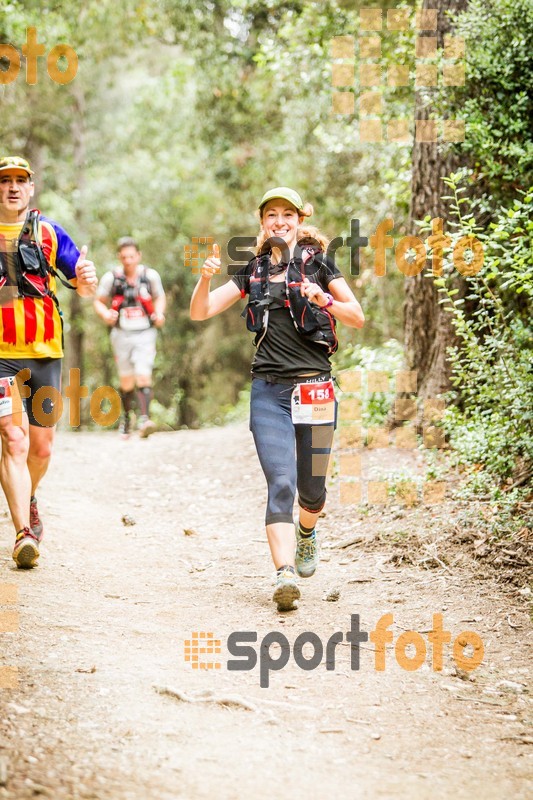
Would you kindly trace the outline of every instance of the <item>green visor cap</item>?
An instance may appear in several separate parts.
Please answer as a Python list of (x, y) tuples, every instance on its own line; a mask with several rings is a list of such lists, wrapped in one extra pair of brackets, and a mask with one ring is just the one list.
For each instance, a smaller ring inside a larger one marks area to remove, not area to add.
[(268, 201), (279, 198), (286, 200), (296, 207), (297, 210), (303, 211), (304, 207), (304, 204), (299, 194), (294, 190), (287, 187), (278, 187), (266, 192), (260, 202), (259, 209), (261, 210)]

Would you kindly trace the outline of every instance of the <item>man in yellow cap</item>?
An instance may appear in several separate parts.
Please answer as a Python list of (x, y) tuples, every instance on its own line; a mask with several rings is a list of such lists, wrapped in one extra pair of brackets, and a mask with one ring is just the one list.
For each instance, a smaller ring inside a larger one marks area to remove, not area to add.
[[(56, 293), (57, 279), (83, 296), (92, 296), (96, 290), (97, 280), (94, 264), (86, 258), (87, 246), (79, 251), (70, 237), (58, 224), (29, 206), (34, 193), (33, 172), (27, 159), (15, 156), (0, 157), (0, 435), (2, 446), (0, 465), (0, 482), (6, 496), (16, 533), (13, 558), (19, 568), (32, 568), (37, 562), (43, 529), (36, 502), (35, 492), (48, 467), (57, 419), (54, 400), (60, 391), (63, 350), (62, 320)], [(22, 414), (16, 407), (21, 396), (25, 396)]]

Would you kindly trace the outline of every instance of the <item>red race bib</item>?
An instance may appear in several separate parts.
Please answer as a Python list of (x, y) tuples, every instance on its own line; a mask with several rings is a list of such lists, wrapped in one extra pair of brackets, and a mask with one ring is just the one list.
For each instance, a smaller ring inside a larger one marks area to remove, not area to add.
[(333, 424), (335, 419), (335, 399), (334, 386), (332, 380), (327, 381), (311, 382), (298, 384), (293, 391), (291, 401), (291, 416), (294, 424)]

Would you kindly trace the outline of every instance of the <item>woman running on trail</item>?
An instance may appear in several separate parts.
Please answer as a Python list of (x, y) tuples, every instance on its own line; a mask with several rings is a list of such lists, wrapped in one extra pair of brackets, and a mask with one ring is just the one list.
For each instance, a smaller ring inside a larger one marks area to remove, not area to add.
[[(280, 611), (293, 610), (300, 595), (296, 574), (303, 578), (313, 576), (318, 563), (318, 543), (315, 525), (326, 499), (326, 467), (331, 448), (335, 419), (335, 404), (329, 356), (336, 349), (335, 320), (359, 329), (364, 323), (363, 311), (336, 265), (325, 254), (328, 241), (317, 229), (300, 227), (313, 210), (295, 190), (279, 187), (266, 192), (259, 205), (260, 230), (256, 256), (225, 284), (210, 292), (211, 277), (220, 271), (219, 251), (205, 261), (191, 299), (190, 312), (192, 320), (206, 320), (226, 310), (241, 298), (250, 295), (246, 311), (248, 329), (256, 333), (256, 351), (252, 366), (250, 427), (268, 487), (266, 531), (277, 578), (273, 599)], [(298, 490), (299, 520), (295, 531), (292, 508)]]

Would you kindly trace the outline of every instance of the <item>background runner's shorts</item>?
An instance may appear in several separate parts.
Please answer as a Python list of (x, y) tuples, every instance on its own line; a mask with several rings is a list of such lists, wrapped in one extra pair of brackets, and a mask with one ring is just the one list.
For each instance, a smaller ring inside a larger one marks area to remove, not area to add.
[(138, 331), (124, 331), (119, 328), (112, 328), (111, 333), (111, 343), (120, 376), (139, 375), (151, 375), (155, 359), (156, 349), (157, 329), (152, 327), (146, 330)]
[[(23, 382), (30, 390), (30, 395), (27, 399), (23, 399), (23, 405), (28, 415), (30, 425), (41, 427), (52, 427), (57, 420), (51, 417), (55, 404), (54, 395), (61, 392), (61, 368), (62, 358), (12, 359), (0, 358), (0, 377), (16, 376), (18, 372), (26, 368), (30, 370), (30, 377)], [(38, 405), (34, 401), (35, 392), (42, 387), (53, 387), (52, 392), (45, 392), (42, 400)]]

